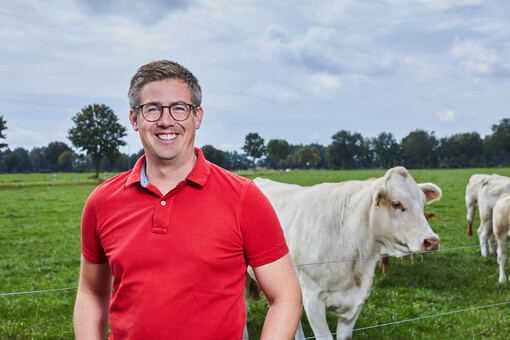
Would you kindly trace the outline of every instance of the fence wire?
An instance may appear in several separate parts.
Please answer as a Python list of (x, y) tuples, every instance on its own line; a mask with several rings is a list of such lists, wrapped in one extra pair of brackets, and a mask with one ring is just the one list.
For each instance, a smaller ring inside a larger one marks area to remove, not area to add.
[[(489, 305), (469, 308), (455, 311), (437, 314), (421, 317), (392, 322), (378, 325), (363, 327), (364, 328), (353, 329), (352, 332), (360, 331), (372, 329), (398, 324), (409, 322), (422, 320), (430, 318), (444, 316), (464, 312), (493, 307), (501, 306), (510, 304), (510, 302), (503, 302), (501, 303), (497, 303)], [(299, 339), (301, 340), (305, 340), (331, 336), (329, 334), (327, 335), (322, 335), (304, 338)], [(341, 331), (343, 332), (332, 333), (332, 335), (342, 334), (351, 332), (352, 331)]]
[[(500, 306), (510, 304), (510, 301), (481, 306), (464, 309), (415, 318), (402, 320), (383, 324), (365, 327), (351, 330), (354, 332), (378, 328), (399, 324), (427, 319), (431, 318), (444, 316), (464, 312)], [(299, 264), (294, 264), (295, 267), (315, 265), (328, 264), (374, 259), (378, 259), (392, 257), (398, 257), (416, 254), (421, 254), (443, 252), (457, 250), (463, 250), (467, 249), (480, 248), (482, 245), (476, 245), (472, 246), (468, 246), (435, 250), (431, 251), (416, 252), (410, 253), (405, 253), (394, 255), (386, 255), (380, 256), (349, 259)], [(0, 297), (9, 296), (29, 294), (55, 292), (77, 290), (79, 287), (69, 287), (66, 288), (43, 290), (21, 292), (5, 293), (0, 293)], [(327, 335), (321, 335), (299, 339), (302, 340), (316, 339), (318, 338), (331, 336), (329, 334)], [(509, 244), (510, 242), (498, 243), (487, 244), (486, 246), (496, 246), (500, 244)], [(332, 333), (332, 335), (347, 333), (352, 331), (344, 331), (342, 332)]]

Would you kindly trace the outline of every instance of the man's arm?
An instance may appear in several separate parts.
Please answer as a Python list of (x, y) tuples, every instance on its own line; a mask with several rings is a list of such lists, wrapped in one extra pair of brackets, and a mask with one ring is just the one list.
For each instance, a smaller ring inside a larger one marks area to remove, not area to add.
[(80, 273), (80, 277), (74, 312), (74, 327), (76, 339), (99, 339), (104, 340), (107, 334), (109, 318), (108, 315), (109, 303), (111, 295), (112, 285), (112, 277), (110, 268), (108, 264), (95, 264), (86, 260), (82, 255)]
[(302, 312), (302, 298), (300, 285), (291, 259), (289, 253), (274, 262), (253, 268), (255, 276), (269, 303), (269, 309), (266, 317), (261, 335), (261, 340), (265, 340), (274, 339), (278, 340), (285, 339), (292, 339), (296, 331)]

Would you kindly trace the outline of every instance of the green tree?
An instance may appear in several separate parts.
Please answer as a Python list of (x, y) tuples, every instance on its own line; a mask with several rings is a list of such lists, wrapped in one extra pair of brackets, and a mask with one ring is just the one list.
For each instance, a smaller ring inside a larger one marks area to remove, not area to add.
[(65, 143), (56, 141), (54, 142), (49, 143), (47, 147), (43, 148), (42, 152), (42, 156), (43, 156), (45, 160), (47, 160), (51, 167), (52, 167), (54, 171), (58, 165), (58, 160), (61, 154), (66, 151), (71, 151), (71, 148)]
[[(6, 137), (3, 131), (7, 129), (6, 125), (6, 121), (4, 120), (3, 116), (0, 116), (0, 139), (5, 139)], [(0, 149), (7, 147), (7, 144), (5, 143), (0, 143)]]
[(278, 139), (271, 139), (267, 144), (267, 155), (274, 159), (275, 164), (277, 169), (279, 169), (281, 161), (285, 159), (289, 155), (290, 151), (290, 146), (288, 142), (284, 140)]
[(58, 166), (59, 166), (65, 170), (69, 170), (73, 167), (72, 166), (74, 159), (73, 154), (71, 150), (65, 150), (67, 151), (63, 151), (58, 158), (57, 162)]
[(417, 129), (404, 138), (402, 141), (403, 152), (409, 157), (413, 157), (417, 162), (420, 168), (425, 168), (426, 160), (430, 160), (434, 164), (434, 152), (437, 148), (438, 142), (433, 133), (431, 134), (423, 130)]
[(489, 155), (489, 156), (495, 160), (498, 165), (504, 162), (509, 159), (510, 153), (510, 119), (506, 118), (500, 121), (499, 124), (494, 124), (492, 127), (493, 134), (488, 137), (486, 141), (486, 151)]
[(392, 133), (381, 132), (377, 137), (372, 139), (372, 143), (375, 154), (377, 159), (380, 163), (380, 165), (383, 169), (387, 169), (397, 164), (400, 157), (400, 147), (398, 143), (394, 137)]
[(313, 168), (320, 162), (321, 158), (321, 156), (319, 151), (315, 146), (307, 145), (309, 146), (304, 146), (299, 149), (298, 154), (298, 160), (300, 165), (307, 168)]
[(249, 133), (245, 138), (245, 143), (242, 148), (245, 153), (253, 159), (253, 166), (254, 172), (256, 169), (256, 160), (262, 157), (265, 153), (266, 149), (264, 143), (264, 139), (257, 133)]
[(17, 152), (9, 152), (2, 157), (2, 162), (7, 169), (12, 172), (15, 172), (16, 168), (21, 164), (23, 160), (22, 155), (21, 155)]
[(123, 138), (126, 134), (126, 128), (119, 123), (117, 118), (112, 109), (105, 105), (92, 104), (85, 107), (72, 118), (75, 126), (69, 130), (68, 138), (75, 147), (87, 152), (91, 159), (96, 171), (96, 178), (98, 177), (101, 160), (105, 157), (112, 157), (119, 146), (127, 145)]
[(225, 163), (227, 156), (225, 152), (221, 150), (215, 148), (211, 145), (204, 145), (201, 149), (203, 153), (205, 158), (209, 161), (219, 166), (224, 167), (225, 167)]
[(356, 158), (361, 158), (363, 153), (363, 139), (360, 133), (352, 133), (348, 131), (342, 130), (332, 136), (333, 141), (326, 149), (326, 157), (330, 168), (335, 169), (351, 169), (355, 162)]

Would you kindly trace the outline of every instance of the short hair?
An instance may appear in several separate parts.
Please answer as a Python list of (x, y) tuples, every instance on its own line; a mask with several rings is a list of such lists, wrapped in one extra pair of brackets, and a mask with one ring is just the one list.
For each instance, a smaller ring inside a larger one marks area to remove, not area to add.
[(176, 79), (181, 80), (187, 84), (191, 95), (193, 105), (201, 106), (202, 96), (201, 88), (196, 77), (187, 69), (183, 66), (175, 62), (167, 60), (160, 60), (158, 61), (154, 61), (140, 67), (132, 78), (130, 84), (128, 94), (129, 104), (131, 108), (134, 108), (140, 104), (140, 93), (142, 89), (147, 83), (167, 79)]

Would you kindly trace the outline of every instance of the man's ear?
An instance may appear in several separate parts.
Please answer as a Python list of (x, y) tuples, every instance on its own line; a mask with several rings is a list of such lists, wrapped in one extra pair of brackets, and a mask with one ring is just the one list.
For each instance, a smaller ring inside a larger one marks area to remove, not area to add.
[(129, 118), (130, 121), (132, 126), (135, 131), (138, 131), (138, 115), (136, 115), (133, 109), (130, 109)]
[(194, 125), (196, 130), (198, 130), (200, 127), (202, 122), (203, 116), (203, 110), (201, 106), (198, 106), (193, 114), (194, 114)]

